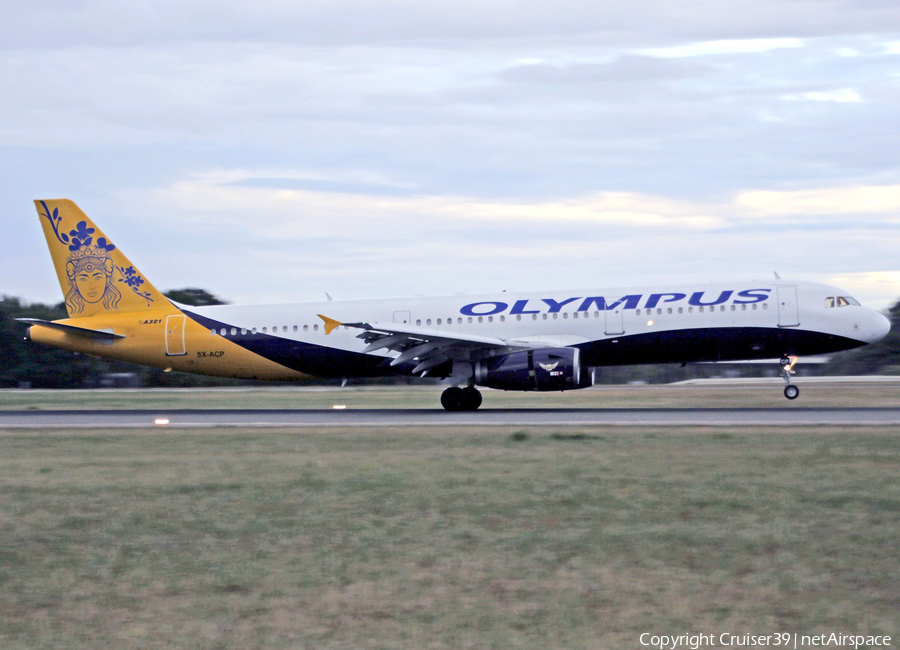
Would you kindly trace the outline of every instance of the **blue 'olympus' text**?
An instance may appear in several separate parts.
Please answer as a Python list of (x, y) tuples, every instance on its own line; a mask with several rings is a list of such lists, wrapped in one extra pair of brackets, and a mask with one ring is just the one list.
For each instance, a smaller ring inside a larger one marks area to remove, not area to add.
[(459, 313), (469, 316), (491, 316), (507, 312), (511, 315), (517, 315), (561, 312), (564, 307), (577, 304), (576, 312), (587, 312), (593, 310), (609, 311), (619, 309), (655, 308), (663, 304), (677, 303), (686, 300), (689, 305), (703, 307), (724, 304), (730, 301), (734, 304), (752, 304), (766, 301), (772, 289), (750, 289), (741, 291), (725, 290), (715, 295), (707, 296), (705, 291), (698, 291), (689, 295), (677, 292), (649, 294), (646, 298), (643, 294), (629, 294), (608, 303), (604, 296), (572, 297), (561, 300), (550, 298), (516, 300), (512, 305), (502, 301), (485, 301), (472, 303), (462, 307)]

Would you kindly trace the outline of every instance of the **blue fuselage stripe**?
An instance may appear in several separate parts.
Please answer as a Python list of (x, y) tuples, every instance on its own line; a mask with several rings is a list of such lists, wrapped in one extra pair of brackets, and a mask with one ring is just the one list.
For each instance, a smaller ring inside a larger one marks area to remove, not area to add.
[[(750, 327), (728, 327), (672, 330), (614, 337), (578, 344), (583, 365), (595, 366), (767, 359), (779, 357), (785, 354), (803, 356), (813, 354), (825, 354), (860, 347), (864, 342), (835, 335), (794, 329)], [(319, 377), (364, 377), (408, 374), (415, 364), (401, 364), (391, 368), (389, 358), (338, 349), (268, 334), (249, 332), (230, 337), (230, 341), (259, 356), (294, 370)], [(187, 315), (206, 328), (231, 330), (233, 325), (185, 310)]]

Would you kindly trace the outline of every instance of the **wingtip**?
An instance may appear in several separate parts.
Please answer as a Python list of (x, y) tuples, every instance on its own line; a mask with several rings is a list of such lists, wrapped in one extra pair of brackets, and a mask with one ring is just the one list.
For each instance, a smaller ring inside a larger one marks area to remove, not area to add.
[(317, 314), (319, 318), (321, 318), (325, 324), (325, 332), (327, 336), (329, 334), (342, 324), (342, 323), (338, 321), (321, 314)]

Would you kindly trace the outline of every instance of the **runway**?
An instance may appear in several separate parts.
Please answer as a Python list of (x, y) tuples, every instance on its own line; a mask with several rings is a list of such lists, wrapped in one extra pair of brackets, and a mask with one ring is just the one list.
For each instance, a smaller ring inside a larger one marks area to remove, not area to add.
[(900, 425), (900, 408), (816, 408), (790, 407), (784, 408), (583, 409), (487, 409), (466, 413), (452, 413), (437, 409), (349, 409), (345, 410), (315, 409), (263, 410), (157, 410), (0, 411), (0, 429), (92, 429), (165, 427), (382, 427), (505, 426), (724, 426), (735, 427), (768, 426), (783, 427), (816, 425), (839, 426), (871, 426)]

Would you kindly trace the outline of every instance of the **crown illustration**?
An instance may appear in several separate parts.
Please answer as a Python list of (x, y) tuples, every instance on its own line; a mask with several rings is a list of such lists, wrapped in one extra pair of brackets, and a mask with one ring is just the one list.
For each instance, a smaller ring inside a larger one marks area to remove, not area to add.
[(95, 269), (102, 269), (106, 274), (111, 274), (113, 269), (113, 263), (107, 249), (87, 246), (72, 252), (69, 257), (67, 265), (67, 274), (71, 278), (83, 271), (91, 272)]
[(89, 226), (86, 220), (79, 221), (74, 229), (67, 231), (61, 229), (64, 217), (59, 212), (59, 208), (55, 207), (51, 210), (45, 201), (40, 201), (43, 211), (39, 211), (40, 216), (48, 221), (58, 241), (69, 248), (70, 253), (66, 265), (66, 273), (72, 283), (76, 275), (83, 271), (92, 271), (96, 268), (101, 269), (111, 278), (116, 271), (122, 276), (117, 280), (128, 286), (134, 294), (144, 299), (149, 306), (154, 300), (150, 292), (139, 289), (146, 282), (133, 266), (124, 269), (115, 265), (110, 254), (116, 247), (104, 237), (99, 237), (94, 241), (95, 228)]

